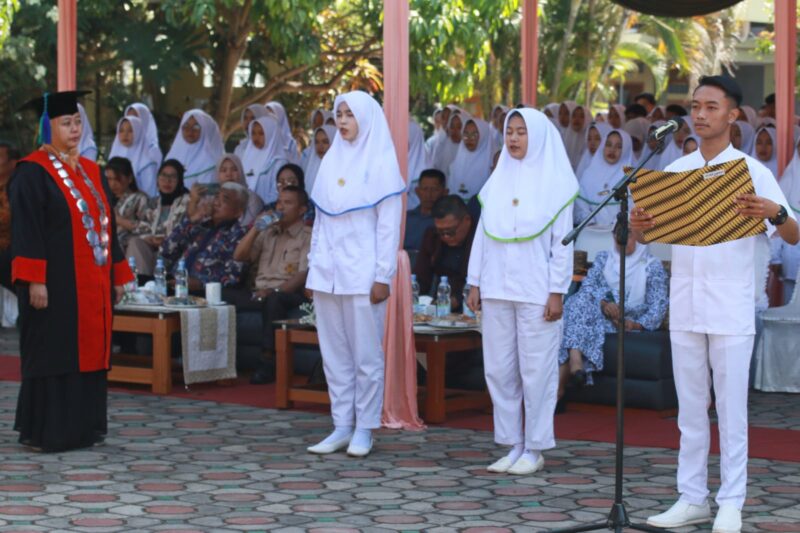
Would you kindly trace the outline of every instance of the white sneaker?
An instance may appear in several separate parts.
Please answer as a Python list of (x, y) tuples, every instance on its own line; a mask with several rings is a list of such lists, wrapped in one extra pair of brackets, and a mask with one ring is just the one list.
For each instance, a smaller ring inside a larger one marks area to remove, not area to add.
[(711, 518), (710, 508), (707, 502), (702, 505), (694, 505), (683, 502), (679, 500), (670, 509), (663, 513), (649, 517), (647, 521), (648, 525), (657, 527), (668, 528), (673, 528), (708, 522)]
[(542, 469), (545, 463), (543, 455), (539, 454), (538, 458), (535, 462), (531, 461), (528, 454), (523, 454), (507, 471), (507, 473), (517, 475), (527, 475), (532, 474)]
[(487, 471), (494, 473), (506, 473), (513, 464), (513, 463), (509, 456), (504, 456), (504, 457), (495, 462), (487, 467)]
[(353, 434), (348, 434), (341, 439), (332, 439), (329, 437), (317, 444), (307, 448), (307, 451), (314, 454), (322, 455), (331, 454), (347, 447)]
[(723, 505), (720, 506), (712, 527), (712, 533), (740, 533), (742, 528), (741, 511), (732, 505)]

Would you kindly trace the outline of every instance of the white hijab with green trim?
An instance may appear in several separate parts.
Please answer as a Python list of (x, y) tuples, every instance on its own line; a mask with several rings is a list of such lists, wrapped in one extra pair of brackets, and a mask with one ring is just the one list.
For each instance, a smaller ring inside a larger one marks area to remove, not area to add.
[(523, 108), (514, 110), (507, 115), (504, 127), (505, 132), (510, 120), (519, 113), (527, 126), (528, 146), (526, 155), (521, 159), (514, 159), (504, 145), (496, 167), (477, 197), (483, 207), (481, 218), (486, 235), (494, 240), (506, 242), (519, 242), (534, 239), (543, 233), (555, 220), (562, 211), (573, 202), (580, 190), (558, 130), (546, 115), (534, 109)]

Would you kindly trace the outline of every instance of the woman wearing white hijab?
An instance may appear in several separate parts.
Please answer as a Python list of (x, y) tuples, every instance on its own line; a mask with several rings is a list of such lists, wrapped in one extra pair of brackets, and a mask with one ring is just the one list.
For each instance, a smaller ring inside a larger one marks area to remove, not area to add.
[(94, 139), (93, 130), (87, 114), (82, 104), (78, 103), (77, 105), (81, 117), (82, 127), (81, 137), (78, 148), (79, 155), (93, 161), (96, 161), (98, 153), (97, 147)]
[[(631, 137), (623, 130), (616, 129), (609, 132), (606, 136), (604, 145), (596, 152), (585, 172), (579, 177), (580, 189), (580, 195), (575, 204), (575, 223), (579, 225), (610, 193), (612, 188), (624, 175), (623, 167), (632, 165), (634, 160)], [(591, 224), (610, 227), (615, 224), (617, 216), (619, 203), (613, 200), (594, 218)]]
[(658, 147), (658, 141), (649, 136), (658, 128), (665, 124), (665, 121), (657, 121), (649, 126), (644, 147), (636, 165), (638, 165), (647, 160), (644, 168), (652, 170), (663, 170), (664, 166), (661, 161), (661, 157), (666, 146), (672, 142), (672, 134), (667, 134), (664, 138), (664, 145), (659, 152), (649, 157)]
[(308, 448), (310, 453), (329, 454), (346, 447), (349, 456), (363, 457), (369, 454), (373, 445), (372, 430), (381, 426), (384, 374), (384, 355), (382, 347), (386, 307), (391, 282), (396, 270), (402, 212), (402, 194), (406, 191), (387, 121), (379, 104), (365, 92), (355, 91), (337, 96), (334, 107), (339, 132), (320, 166), (311, 197), (317, 211), (309, 256), (309, 270), (306, 287), (313, 291), (318, 335), (328, 387), (335, 430), (321, 442)]
[(157, 171), (162, 160), (153, 158), (154, 152), (148, 144), (145, 127), (138, 116), (125, 116), (118, 121), (115, 139), (108, 158), (120, 157), (130, 160), (138, 189), (149, 197), (153, 197), (159, 195), (156, 181)]
[(419, 183), (419, 178), (422, 171), (430, 168), (430, 159), (424, 141), (424, 134), (420, 126), (414, 120), (410, 120), (408, 132), (408, 179), (407, 202), (406, 209), (409, 210), (415, 209), (420, 203), (416, 193), (415, 189)]
[(163, 157), (163, 153), (160, 148), (157, 127), (154, 116), (149, 108), (144, 103), (134, 103), (128, 105), (124, 111), (124, 116), (135, 116), (141, 121), (144, 129), (147, 141), (146, 142), (148, 148), (151, 152), (151, 158), (159, 160), (159, 165)]
[(626, 120), (625, 110), (625, 106), (621, 104), (613, 104), (609, 106), (608, 118), (608, 123), (612, 128), (617, 129), (621, 129), (625, 126)]
[(309, 194), (313, 189), (317, 174), (323, 158), (329, 149), (336, 135), (336, 126), (324, 125), (315, 129), (309, 146), (310, 152), (304, 169), (306, 190)]
[[(781, 276), (784, 286), (784, 304), (788, 303), (794, 293), (795, 285), (798, 280), (798, 268), (800, 264), (800, 244), (790, 245), (781, 239), (772, 239), (774, 247), (778, 248), (775, 254), (781, 264)], [(787, 199), (789, 206), (796, 216), (800, 216), (800, 143), (795, 136), (795, 148), (792, 160), (785, 170), (779, 184)]]
[(245, 136), (240, 141), (234, 150), (234, 154), (240, 159), (244, 157), (244, 153), (249, 143), (249, 127), (251, 122), (256, 119), (267, 115), (268, 113), (267, 109), (264, 105), (255, 103), (257, 104), (252, 104), (243, 109), (241, 115), (241, 122)]
[(498, 104), (493, 107), (490, 117), (491, 139), (491, 149), (493, 154), (502, 149), (504, 133), (502, 130), (503, 125), (505, 121), (505, 116), (509, 110), (508, 106)]
[(223, 144), (218, 125), (211, 116), (199, 109), (193, 109), (183, 114), (179, 130), (176, 135), (171, 148), (165, 159), (174, 159), (180, 162), (185, 168), (184, 181), (189, 188), (195, 183), (213, 183), (216, 178), (215, 174), (217, 163), (224, 152)]
[(579, 163), (586, 146), (586, 135), (591, 115), (587, 107), (574, 105), (571, 109), (568, 127), (562, 131), (563, 142), (574, 171)]
[(496, 168), (479, 194), (482, 211), (469, 258), (468, 281), (471, 287), (467, 305), (474, 310), (483, 309), (483, 348), (486, 379), (494, 407), (495, 442), (512, 448), (508, 454), (488, 467), (489, 471), (531, 475), (544, 466), (542, 451), (554, 447), (553, 419), (558, 383), (558, 355), (561, 339), (563, 296), (571, 283), (573, 247), (559, 242), (572, 228), (572, 204), (578, 192), (578, 185), (557, 129), (544, 114), (525, 107), (510, 112), (505, 123), (505, 143)]
[(748, 122), (753, 128), (757, 127), (759, 123), (759, 119), (757, 111), (751, 106), (747, 105), (743, 105), (739, 107), (740, 113), (739, 120), (743, 120)]
[(465, 121), (462, 131), (462, 139), (455, 157), (447, 173), (447, 186), (451, 194), (458, 194), (466, 203), (482, 188), (489, 176), (492, 162), (493, 151), (491, 145), (491, 136), (489, 124), (482, 120), (470, 118)]
[(300, 161), (300, 155), (298, 149), (296, 139), (295, 141), (285, 108), (280, 102), (272, 101), (266, 104), (267, 109), (276, 119), (280, 127), (279, 131), (283, 140), (283, 145), (286, 155), (287, 160), (292, 163), (298, 164)]
[(572, 117), (573, 113), (578, 106), (576, 102), (572, 101), (565, 101), (560, 104), (558, 108), (558, 112), (556, 116), (556, 126), (560, 133), (563, 139), (565, 135), (570, 129), (572, 121)]
[[(247, 188), (247, 184), (241, 160), (236, 154), (224, 153), (218, 163), (216, 171), (217, 182), (220, 186), (228, 182), (235, 182)], [(186, 214), (191, 219), (195, 219), (198, 215), (198, 211), (203, 211), (211, 207), (215, 196), (212, 189), (211, 193), (207, 185), (195, 184), (191, 189)], [(248, 190), (248, 204), (239, 221), (244, 227), (249, 227), (264, 209), (264, 204), (258, 195)]]
[[(312, 133), (312, 138), (310, 144), (301, 152), (301, 167), (305, 170), (307, 164), (310, 157), (313, 152), (313, 137), (318, 129), (326, 124), (327, 120), (333, 118), (333, 116), (331, 112), (321, 107), (313, 110), (309, 118), (310, 130)], [(306, 181), (307, 188), (310, 192), (311, 188)]]
[(767, 167), (777, 179), (778, 175), (777, 144), (777, 132), (775, 128), (769, 127), (760, 127), (756, 133), (756, 138), (753, 151), (749, 154)]
[(633, 144), (634, 159), (637, 160), (641, 157), (642, 152), (645, 146), (649, 129), (652, 123), (647, 119), (640, 116), (629, 121), (627, 121), (623, 128), (631, 137)]
[(446, 174), (458, 151), (462, 139), (461, 136), (465, 120), (469, 117), (465, 113), (453, 111), (451, 114), (446, 126), (445, 131), (446, 137), (442, 138), (437, 144), (433, 156), (433, 166)]
[(672, 135), (672, 141), (667, 144), (660, 157), (660, 165), (665, 168), (675, 161), (683, 156), (683, 145), (686, 138), (694, 134), (693, 123), (689, 115), (682, 117), (684, 123), (679, 130)]
[(434, 154), (436, 144), (445, 136), (444, 124), (443, 121), (444, 110), (440, 108), (435, 110), (432, 117), (434, 128), (433, 134), (425, 141), (425, 146), (428, 154)]
[(611, 131), (611, 127), (607, 124), (602, 122), (595, 122), (589, 126), (586, 131), (586, 147), (581, 157), (581, 159), (575, 172), (575, 176), (581, 176), (588, 166), (592, 158), (599, 148), (604, 145), (606, 134)]
[(738, 120), (733, 124), (731, 126), (731, 143), (733, 147), (748, 155), (752, 153), (755, 141), (755, 129), (748, 121)]
[(243, 169), (248, 189), (258, 195), (266, 205), (276, 201), (278, 196), (276, 177), (278, 171), (287, 161), (283, 144), (284, 139), (280, 132), (279, 122), (273, 117), (268, 115), (255, 119), (250, 123), (248, 135), (250, 139), (242, 160)]

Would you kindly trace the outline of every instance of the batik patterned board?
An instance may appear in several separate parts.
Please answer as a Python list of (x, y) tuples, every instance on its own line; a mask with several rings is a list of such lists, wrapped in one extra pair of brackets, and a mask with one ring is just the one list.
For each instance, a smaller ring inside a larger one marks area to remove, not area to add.
[(656, 227), (643, 233), (648, 241), (695, 246), (706, 246), (739, 239), (763, 233), (767, 230), (763, 220), (749, 217), (743, 217), (737, 214), (734, 200), (739, 195), (756, 193), (746, 162), (743, 158), (720, 164), (683, 172), (672, 172), (641, 170), (637, 176), (637, 182), (629, 186), (636, 206), (642, 208), (657, 220)]

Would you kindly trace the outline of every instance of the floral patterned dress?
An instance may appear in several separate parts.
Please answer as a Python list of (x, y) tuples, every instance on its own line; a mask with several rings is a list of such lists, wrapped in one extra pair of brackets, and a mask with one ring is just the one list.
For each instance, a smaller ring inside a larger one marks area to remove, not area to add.
[[(114, 208), (117, 218), (124, 218), (138, 225), (143, 218), (148, 204), (148, 198), (143, 192), (132, 192), (128, 191), (118, 199)], [(118, 227), (117, 233), (119, 242), (122, 250), (126, 250), (127, 245), (132, 233), (127, 230)]]
[[(619, 294), (611, 289), (605, 279), (603, 271), (610, 254), (606, 252), (600, 252), (577, 293), (566, 300), (564, 306), (564, 333), (561, 350), (559, 354), (559, 365), (567, 362), (569, 349), (577, 349), (583, 354), (585, 370), (588, 378), (587, 383), (592, 383), (592, 373), (603, 370), (603, 346), (606, 334), (617, 332), (616, 325), (602, 314), (600, 303), (610, 291), (615, 302), (619, 302)], [(660, 261), (653, 261), (647, 267), (647, 274), (645, 302), (640, 305), (626, 308), (625, 317), (642, 325), (645, 330), (652, 331), (657, 330), (664, 320), (668, 307), (668, 276)]]

